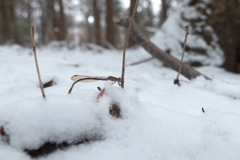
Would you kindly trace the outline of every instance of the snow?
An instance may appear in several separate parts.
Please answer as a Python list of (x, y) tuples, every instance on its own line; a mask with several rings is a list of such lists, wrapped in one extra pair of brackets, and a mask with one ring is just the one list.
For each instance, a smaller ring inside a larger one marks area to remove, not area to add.
[[(78, 139), (95, 138), (95, 140), (86, 143), (60, 150), (46, 156), (37, 158), (41, 160), (57, 160), (66, 159), (70, 160), (85, 159), (123, 159), (130, 160), (135, 159), (144, 160), (148, 159), (155, 160), (163, 159), (172, 160), (211, 160), (215, 159), (222, 160), (238, 160), (240, 156), (240, 132), (238, 128), (240, 119), (240, 75), (229, 73), (222, 69), (210, 65), (196, 69), (213, 79), (209, 81), (201, 77), (191, 81), (180, 75), (181, 87), (173, 85), (173, 81), (176, 77), (176, 72), (164, 66), (156, 60), (133, 66), (128, 66), (126, 70), (125, 89), (123, 90), (115, 83), (101, 81), (88, 83), (84, 82), (76, 84), (71, 95), (66, 94), (72, 83), (71, 76), (77, 74), (93, 76), (111, 76), (120, 77), (121, 71), (121, 51), (105, 50), (99, 53), (95, 50), (89, 51), (71, 50), (49, 46), (37, 48), (38, 60), (42, 78), (44, 82), (54, 79), (56, 83), (53, 87), (45, 88), (46, 100), (41, 97), (33, 56), (30, 48), (24, 48), (16, 46), (0, 46), (0, 70), (1, 74), (0, 83), (0, 126), (3, 126), (10, 139), (9, 144), (5, 143), (3, 137), (0, 143), (0, 159), (9, 159), (28, 160), (32, 159), (22, 150), (27, 149), (36, 149), (48, 141), (58, 143), (65, 141), (71, 143)], [(149, 56), (146, 52), (140, 49), (127, 50), (127, 64)], [(109, 109), (111, 102), (121, 106), (122, 118), (118, 119), (109, 115)], [(106, 88), (106, 94), (96, 103), (96, 98), (99, 92), (96, 87)], [(203, 107), (205, 113), (201, 112)]]
[[(189, 6), (188, 4), (189, 0), (185, 0), (181, 5), (181, 7), (178, 7), (175, 12), (170, 15), (166, 20), (161, 28), (151, 39), (159, 47), (164, 50), (170, 49), (171, 53), (170, 54), (179, 59), (181, 59), (182, 50), (185, 36), (185, 26), (190, 25), (189, 33), (186, 46), (193, 49), (198, 49), (206, 51), (206, 54), (197, 54), (190, 51), (186, 51), (184, 62), (189, 63), (195, 62), (199, 62), (204, 65), (220, 66), (223, 62), (223, 53), (221, 49), (216, 35), (213, 30), (210, 26), (206, 24), (205, 19), (206, 21), (206, 15), (201, 14), (197, 12), (197, 8), (202, 8), (203, 3), (199, 4), (196, 6)], [(199, 31), (204, 31), (209, 33), (212, 40), (208, 46), (207, 42), (195, 32), (202, 33)], [(190, 20), (196, 21), (194, 25), (196, 27), (191, 27)], [(211, 11), (209, 9), (208, 13)]]

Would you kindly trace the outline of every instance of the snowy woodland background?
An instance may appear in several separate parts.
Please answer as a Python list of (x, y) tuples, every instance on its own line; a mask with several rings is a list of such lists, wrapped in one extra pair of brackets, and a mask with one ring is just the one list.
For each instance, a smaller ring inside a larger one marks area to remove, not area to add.
[[(212, 79), (208, 80), (201, 76), (191, 80), (180, 74), (181, 87), (172, 83), (178, 74), (156, 58), (139, 64), (131, 64), (153, 57), (130, 37), (128, 45), (126, 58), (125, 89), (110, 81), (78, 82), (70, 95), (68, 91), (72, 84), (72, 75), (107, 76), (121, 77), (122, 55), (126, 33), (126, 29), (117, 24), (118, 19), (131, 16), (136, 0), (0, 0), (0, 107), (0, 160), (29, 160), (33, 159), (46, 160), (109, 159), (144, 160), (148, 159), (155, 160), (163, 159), (168, 160), (238, 160), (240, 156), (240, 131), (239, 127), (240, 115), (240, 0), (140, 0), (135, 19), (136, 23), (144, 33), (155, 45), (180, 61), (183, 48), (186, 24), (190, 26), (185, 55), (183, 62)], [(46, 96), (45, 100), (41, 95), (31, 45), (31, 35), (30, 30), (31, 24), (35, 26), (35, 40), (39, 65), (43, 83), (50, 82), (49, 86), (44, 89)], [(120, 112), (120, 116), (112, 115), (112, 109), (117, 106)], [(98, 99), (99, 94), (98, 86), (106, 92)]]

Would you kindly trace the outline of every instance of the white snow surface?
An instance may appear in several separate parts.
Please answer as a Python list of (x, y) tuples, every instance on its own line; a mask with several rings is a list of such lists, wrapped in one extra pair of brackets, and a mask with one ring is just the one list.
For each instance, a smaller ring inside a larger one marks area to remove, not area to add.
[[(100, 53), (93, 51), (70, 50), (48, 46), (37, 48), (38, 61), (43, 82), (54, 79), (57, 84), (45, 89), (46, 99), (42, 98), (38, 83), (34, 59), (30, 48), (23, 48), (15, 45), (13, 46), (0, 46), (0, 71), (1, 75), (0, 82), (0, 126), (3, 126), (10, 139), (9, 144), (4, 141), (4, 136), (0, 141), (0, 160), (32, 160), (23, 150), (28, 149), (37, 149), (47, 141), (58, 143), (66, 141), (71, 143), (78, 139), (93, 138), (97, 139), (86, 143), (73, 146), (63, 150), (58, 150), (46, 156), (37, 159), (42, 160), (113, 160), (131, 160), (135, 159), (144, 160), (240, 160), (240, 131), (239, 127), (240, 117), (240, 75), (229, 73), (223, 70), (212, 66), (196, 68), (201, 72), (214, 80), (206, 80), (202, 77), (190, 81), (180, 75), (181, 86), (172, 85), (177, 73), (169, 68), (164, 67), (159, 61), (155, 60), (134, 66), (128, 66), (126, 70), (124, 91), (115, 83), (101, 81), (77, 83), (71, 94), (67, 93), (72, 83), (71, 76), (77, 74), (93, 76), (110, 76), (121, 77), (121, 51), (105, 50)], [(127, 64), (134, 62), (150, 55), (141, 49), (127, 50)], [(109, 115), (109, 108), (111, 103), (117, 103), (121, 108), (122, 118), (118, 119)], [(96, 98), (99, 92), (96, 87), (106, 88), (106, 94), (96, 103)], [(204, 107), (205, 113), (201, 112)]]
[[(181, 5), (181, 7), (178, 7), (175, 12), (170, 15), (166, 20), (161, 28), (151, 39), (157, 46), (164, 50), (170, 49), (173, 56), (181, 60), (183, 46), (186, 32), (185, 26), (190, 25), (186, 46), (190, 48), (202, 50), (206, 50), (206, 55), (204, 54), (195, 53), (194, 51), (186, 51), (185, 55), (184, 62), (188, 63), (197, 62), (201, 62), (201, 64), (206, 65), (220, 66), (223, 62), (223, 52), (220, 47), (218, 39), (211, 26), (204, 24), (207, 22), (204, 22), (206, 18), (205, 16), (197, 12), (197, 7), (201, 7), (200, 5), (194, 6), (188, 6), (189, 0), (185, 0)], [(208, 45), (206, 41), (203, 38), (203, 37), (193, 33), (197, 31), (203, 31), (210, 31), (207, 33), (211, 34), (211, 44)], [(189, 20), (197, 20), (199, 19), (203, 20), (195, 24), (197, 26), (194, 28), (192, 28)]]

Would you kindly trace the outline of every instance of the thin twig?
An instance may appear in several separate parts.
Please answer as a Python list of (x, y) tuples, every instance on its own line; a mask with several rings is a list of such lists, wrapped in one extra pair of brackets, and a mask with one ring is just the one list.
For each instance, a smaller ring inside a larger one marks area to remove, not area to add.
[(152, 57), (139, 61), (129, 64), (129, 66), (131, 66), (139, 64), (150, 61), (151, 60), (155, 59), (155, 57)]
[[(114, 82), (112, 83), (113, 85), (116, 81), (119, 85), (120, 86), (121, 79), (116, 77), (111, 76), (107, 77), (99, 77), (95, 76), (97, 77), (88, 76), (78, 75), (73, 75), (71, 79), (75, 81), (72, 85), (68, 92), (68, 94), (71, 94), (73, 88), (75, 84), (79, 82), (94, 81), (100, 80), (105, 81), (110, 81)], [(78, 77), (83, 77), (78, 79), (77, 79)]]
[(139, 1), (140, 0), (137, 0), (135, 4), (135, 5), (132, 15), (131, 20), (129, 25), (128, 30), (126, 34), (124, 46), (123, 56), (122, 63), (122, 68), (121, 83), (121, 87), (124, 88), (124, 79), (125, 75), (124, 77), (125, 73), (125, 64), (126, 50), (129, 38), (130, 32), (132, 25), (135, 15)]
[(174, 81), (174, 84), (178, 84), (176, 85), (180, 86), (179, 77), (182, 67), (182, 66), (184, 55), (185, 50), (186, 46), (187, 39), (189, 32), (188, 33), (189, 29), (189, 26), (188, 25), (186, 26), (185, 27), (186, 30), (184, 43), (182, 55), (179, 68), (178, 72), (177, 77)]
[(34, 26), (31, 26), (31, 30), (32, 44), (32, 48), (34, 55), (35, 63), (37, 71), (39, 83), (43, 98), (46, 98), (43, 87), (43, 83), (42, 83), (39, 69), (38, 64), (36, 52), (36, 48), (34, 40)]

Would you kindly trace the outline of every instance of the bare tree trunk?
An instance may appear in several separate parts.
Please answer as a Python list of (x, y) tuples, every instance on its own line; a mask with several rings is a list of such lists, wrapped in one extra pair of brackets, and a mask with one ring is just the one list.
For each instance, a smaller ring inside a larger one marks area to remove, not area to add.
[[(180, 61), (168, 54), (164, 51), (160, 49), (147, 38), (141, 31), (135, 22), (133, 22), (131, 30), (131, 34), (134, 40), (139, 44), (147, 51), (153, 56), (161, 61), (167, 66), (178, 72), (178, 70), (180, 66)], [(185, 64), (182, 65), (181, 74), (190, 80), (202, 75), (203, 76), (207, 79), (211, 79), (197, 71), (189, 65)], [(119, 25), (124, 27), (128, 27), (130, 21), (129, 18), (124, 18), (126, 19), (120, 19), (118, 22)]]
[(153, 27), (154, 25), (154, 17), (153, 13), (152, 4), (151, 0), (147, 0), (148, 5), (147, 9), (147, 13), (146, 11), (147, 15), (147, 19), (145, 23), (145, 25), (149, 27)]
[(59, 26), (58, 24), (59, 30), (59, 39), (57, 40), (65, 40), (66, 38), (66, 26), (65, 17), (63, 4), (62, 0), (58, 0), (59, 5), (60, 9), (60, 19), (58, 20), (59, 24), (58, 22)]
[(55, 9), (54, 4), (55, 4), (55, 0), (47, 0), (47, 12), (49, 17), (48, 19), (50, 22), (51, 26), (49, 28), (50, 33), (49, 34), (49, 38), (50, 36), (49, 40), (51, 41), (55, 40), (59, 40), (59, 30), (57, 18)]
[(167, 18), (167, 13), (169, 6), (167, 2), (167, 0), (161, 0), (161, 8), (159, 20), (159, 27), (161, 27), (163, 23), (164, 23)]
[(115, 36), (114, 29), (113, 14), (113, 0), (106, 0), (106, 7), (107, 5), (106, 14), (106, 40), (114, 46), (115, 46)]
[(49, 15), (49, 11), (48, 9), (46, 0), (42, 1), (39, 1), (39, 4), (41, 8), (41, 19), (40, 23), (41, 27), (40, 34), (41, 43), (43, 44), (47, 44), (49, 40), (48, 32), (49, 28), (49, 19), (47, 15)]
[(237, 69), (237, 73), (240, 73), (240, 41), (239, 39), (237, 50), (236, 61)]
[(13, 37), (14, 43), (21, 44), (21, 43), (18, 33), (18, 26), (16, 17), (15, 12), (15, 4), (13, 0), (9, 0), (10, 17), (10, 21), (8, 23), (12, 24), (11, 27), (11, 34), (13, 34)]
[(225, 55), (225, 60), (223, 66), (226, 70), (233, 72), (237, 72), (237, 58), (239, 54), (238, 47), (240, 39), (240, 2), (237, 0), (222, 0), (220, 3), (218, 0), (214, 0), (211, 4), (212, 13), (209, 18), (209, 22), (210, 24), (213, 28), (217, 35), (219, 39), (220, 45)]
[[(136, 0), (131, 0), (130, 3), (129, 13), (129, 17), (131, 17), (134, 9), (135, 3), (136, 5)], [(135, 45), (136, 43), (132, 37), (131, 35), (129, 38), (128, 45), (128, 47), (131, 47)], [(136, 11), (135, 17), (135, 21), (138, 22), (138, 16)]]
[(28, 22), (31, 26), (32, 20), (32, 8), (31, 1), (29, 0), (27, 3), (27, 7), (28, 19), (27, 17), (28, 21)]
[(10, 39), (10, 32), (9, 21), (7, 13), (7, 7), (5, 2), (7, 1), (3, 0), (0, 0), (0, 10), (2, 21), (1, 26), (3, 38), (3, 42), (5, 43), (6, 42)]
[(102, 45), (101, 32), (100, 17), (100, 11), (98, 6), (98, 2), (97, 0), (93, 0), (93, 4), (94, 20), (94, 24), (95, 40), (96, 42), (95, 43), (99, 45)]

